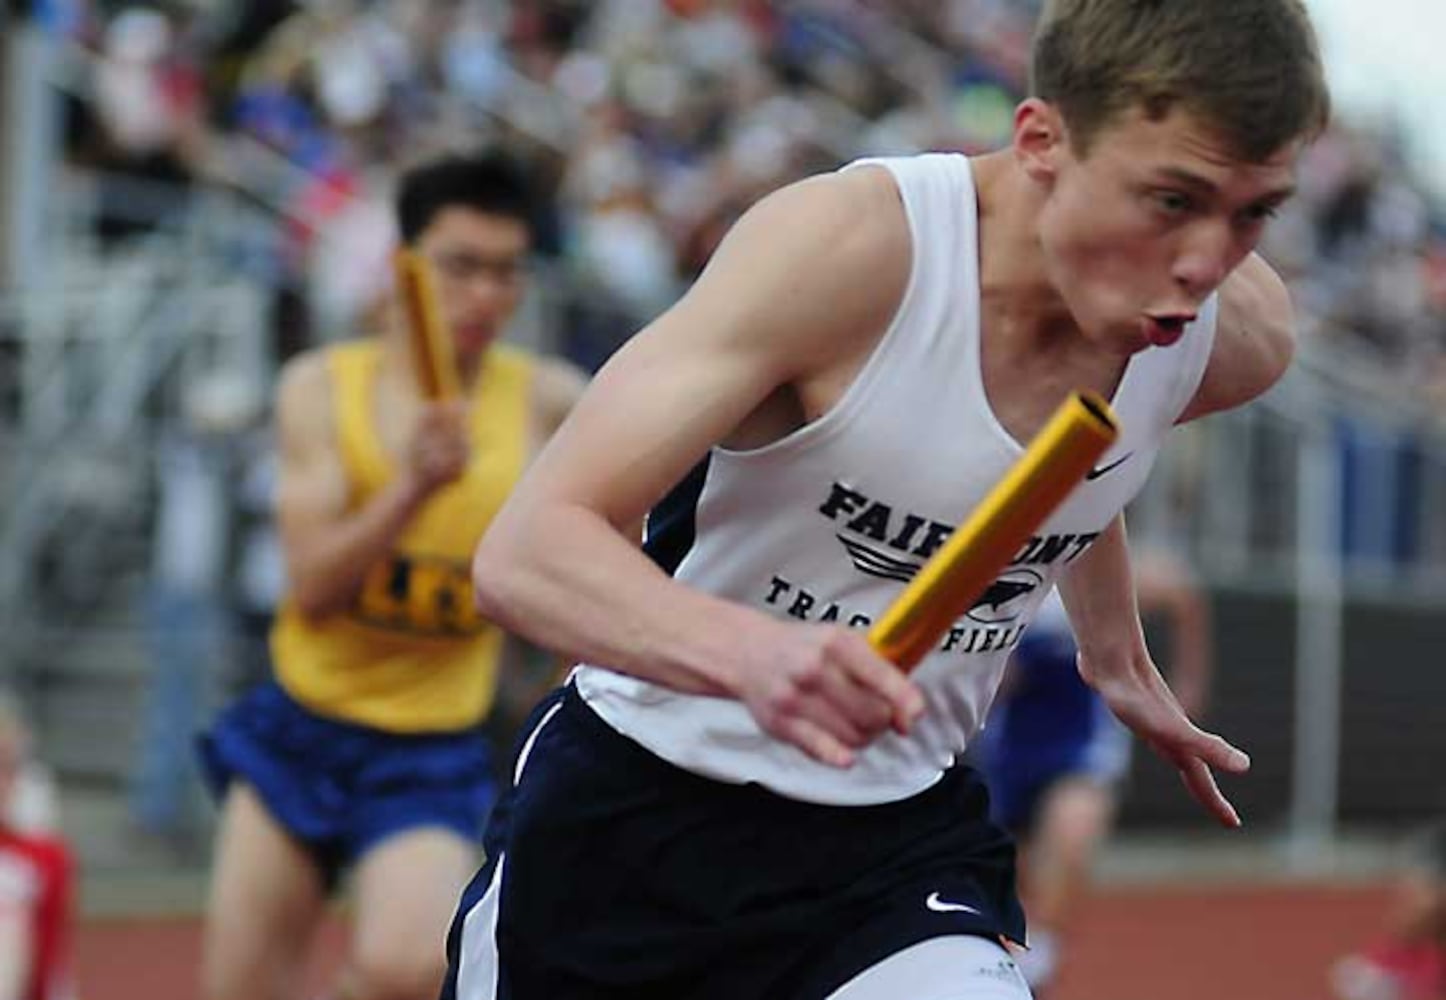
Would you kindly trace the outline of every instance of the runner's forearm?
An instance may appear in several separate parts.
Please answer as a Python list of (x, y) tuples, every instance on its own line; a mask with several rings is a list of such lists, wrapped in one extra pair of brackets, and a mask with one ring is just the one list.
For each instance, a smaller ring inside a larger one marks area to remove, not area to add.
[(474, 561), (473, 581), (480, 611), (508, 629), (576, 661), (592, 662), (690, 693), (725, 694), (734, 689), (729, 664), (737, 658), (740, 648), (765, 639), (776, 624), (767, 615), (675, 583), (631, 542), (599, 516), (581, 507), (557, 505), (510, 520), (485, 538)]
[(399, 479), (385, 487), (358, 511), (312, 532), (302, 539), (289, 541), (287, 559), (293, 596), (302, 613), (313, 619), (343, 611), (356, 598), (370, 569), (385, 557), (423, 502), (424, 494), (408, 480)]

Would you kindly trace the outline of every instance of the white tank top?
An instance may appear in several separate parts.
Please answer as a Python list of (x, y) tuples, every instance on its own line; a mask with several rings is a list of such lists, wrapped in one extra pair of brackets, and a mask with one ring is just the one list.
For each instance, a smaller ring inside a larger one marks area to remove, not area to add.
[[(649, 517), (648, 551), (682, 583), (780, 616), (865, 627), (878, 617), (908, 580), (1023, 452), (993, 414), (982, 388), (976, 197), (968, 157), (955, 154), (858, 161), (887, 168), (901, 192), (913, 244), (911, 273), (898, 311), (863, 369), (831, 411), (775, 443), (745, 452), (717, 448)], [(731, 783), (757, 782), (785, 796), (822, 803), (865, 804), (903, 799), (933, 784), (966, 746), (983, 721), (1011, 649), (1061, 573), (1115, 517), (1142, 486), (1163, 438), (1193, 396), (1211, 352), (1217, 306), (1213, 296), (1180, 341), (1167, 348), (1151, 348), (1131, 358), (1112, 402), (1123, 433), (1094, 471), (1019, 553), (982, 598), (913, 673), (926, 698), (927, 709), (906, 738), (888, 731), (859, 753), (850, 769), (831, 768), (761, 731), (742, 702), (691, 695), (593, 665), (580, 665), (573, 674), (583, 698), (615, 729), (682, 768)]]

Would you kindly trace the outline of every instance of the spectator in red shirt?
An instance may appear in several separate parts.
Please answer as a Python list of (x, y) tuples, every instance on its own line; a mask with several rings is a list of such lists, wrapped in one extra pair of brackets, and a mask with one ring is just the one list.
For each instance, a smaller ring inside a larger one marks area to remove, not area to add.
[(69, 970), (69, 934), (71, 919), (72, 861), (65, 842), (53, 833), (34, 830), (17, 813), (18, 792), (28, 760), (28, 735), (15, 703), (0, 692), (0, 1000), (70, 1000), (72, 994)]
[(1336, 963), (1331, 974), (1335, 1000), (1434, 1000), (1446, 996), (1446, 821), (1421, 833), (1412, 843), (1394, 889), (1384, 928), (1368, 946)]

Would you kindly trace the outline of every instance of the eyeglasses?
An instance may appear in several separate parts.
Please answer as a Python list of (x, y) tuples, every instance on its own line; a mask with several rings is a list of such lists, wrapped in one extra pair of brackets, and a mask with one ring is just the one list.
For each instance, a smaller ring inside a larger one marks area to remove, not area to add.
[(483, 276), (499, 284), (510, 285), (519, 282), (528, 272), (528, 261), (525, 255), (512, 255), (492, 257), (465, 251), (452, 253), (441, 253), (432, 257), (432, 262), (441, 277), (448, 281), (465, 285)]

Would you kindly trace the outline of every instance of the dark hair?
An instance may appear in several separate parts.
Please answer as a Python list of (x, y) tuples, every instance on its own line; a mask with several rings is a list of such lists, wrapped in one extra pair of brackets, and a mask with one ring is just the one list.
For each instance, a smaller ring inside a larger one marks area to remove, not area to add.
[(491, 151), (473, 155), (455, 156), (429, 161), (403, 172), (395, 200), (398, 225), (404, 243), (412, 244), (441, 211), (449, 207), (460, 206), (485, 214), (505, 217), (522, 222), (530, 230), (535, 228), (533, 194), (527, 176), (519, 163), (505, 153)]
[(1152, 120), (1162, 119), (1175, 106), (1183, 107), (1221, 135), (1242, 158), (1261, 163), (1293, 140), (1318, 136), (1329, 120), (1330, 102), (1313, 26), (1299, 0), (1049, 0), (1041, 17), (1031, 58), (1032, 93), (1059, 108), (1077, 153), (1087, 156), (1093, 139), (1121, 114), (1138, 107)]

